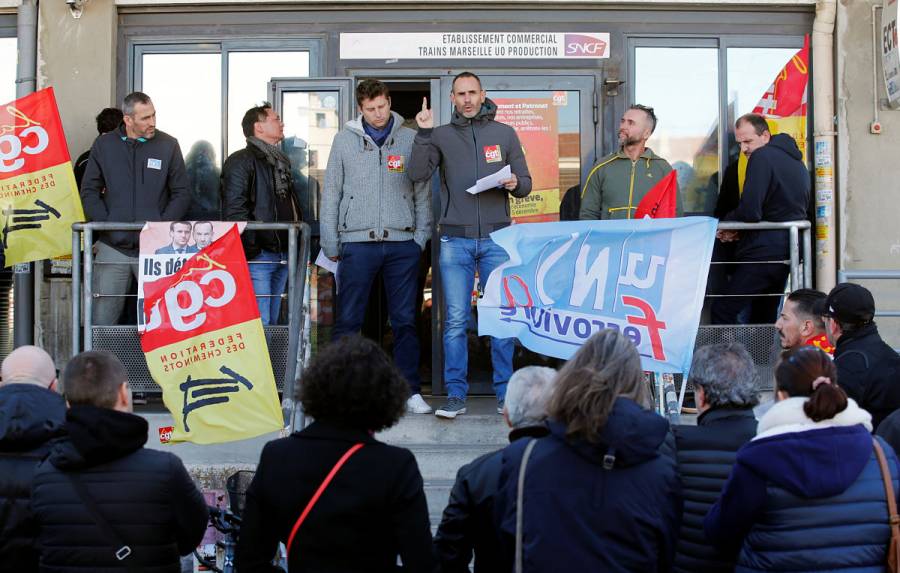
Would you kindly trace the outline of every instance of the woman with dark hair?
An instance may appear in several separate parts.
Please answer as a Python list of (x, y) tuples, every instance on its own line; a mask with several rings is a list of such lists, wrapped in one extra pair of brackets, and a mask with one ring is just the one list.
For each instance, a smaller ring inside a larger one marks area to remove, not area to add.
[[(615, 330), (603, 330), (589, 339), (559, 372), (549, 407), (549, 436), (536, 440), (518, 440), (504, 450), (501, 489), (495, 510), (501, 521), (501, 536), (510, 568), (518, 553), (516, 549), (517, 518), (521, 517), (521, 560), (525, 572), (591, 571), (620, 572), (668, 571), (671, 567), (681, 507), (680, 487), (675, 465), (673, 443), (667, 421), (652, 411), (652, 399), (634, 344)], [(520, 472), (524, 472), (521, 508), (518, 504)], [(527, 462), (522, 460), (529, 448)]]
[[(720, 548), (737, 554), (736, 571), (827, 571), (882, 572), (886, 570), (888, 543), (891, 537), (885, 487), (873, 445), (870, 414), (862, 409), (837, 385), (835, 365), (829, 356), (818, 348), (806, 346), (784, 352), (775, 372), (777, 403), (760, 419), (756, 437), (740, 450), (723, 493), (707, 515), (704, 524), (707, 537)], [(886, 455), (895, 493), (898, 488), (898, 461), (892, 449), (879, 439)]]
[[(433, 568), (430, 527), (421, 474), (411, 451), (381, 443), (372, 434), (395, 425), (405, 410), (408, 387), (388, 357), (375, 343), (356, 335), (341, 339), (320, 351), (302, 376), (299, 394), (305, 413), (316, 420), (307, 428), (266, 445), (247, 495), (236, 559), (237, 569), (243, 573), (282, 571), (271, 564), (279, 542), (287, 546), (290, 572), (381, 573), (388, 571), (432, 572)], [(398, 555), (404, 566), (397, 566)]]

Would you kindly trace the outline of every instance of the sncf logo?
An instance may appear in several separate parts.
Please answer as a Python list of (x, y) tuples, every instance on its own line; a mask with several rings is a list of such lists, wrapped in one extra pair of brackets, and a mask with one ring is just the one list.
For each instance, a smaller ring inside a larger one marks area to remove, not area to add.
[(565, 34), (565, 55), (573, 57), (605, 57), (607, 48), (607, 42), (599, 37), (589, 35), (575, 34)]

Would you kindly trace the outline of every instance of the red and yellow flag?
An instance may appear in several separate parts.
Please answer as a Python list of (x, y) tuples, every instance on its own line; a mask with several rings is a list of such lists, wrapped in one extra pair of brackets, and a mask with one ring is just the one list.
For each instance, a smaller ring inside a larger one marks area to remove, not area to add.
[(71, 224), (85, 220), (56, 103), (53, 88), (46, 88), (0, 107), (0, 234), (7, 265), (72, 254)]
[(677, 211), (677, 173), (674, 169), (665, 176), (651, 189), (647, 193), (637, 206), (634, 217), (636, 219), (640, 219), (646, 216), (653, 218), (672, 218), (676, 217)]
[[(763, 95), (752, 112), (761, 115), (767, 119), (771, 134), (785, 133), (794, 138), (802, 154), (805, 164), (807, 156), (807, 90), (809, 75), (809, 35), (804, 38), (804, 45), (786, 64)], [(739, 186), (742, 192), (746, 174), (747, 158), (741, 153), (738, 168)]]
[(237, 227), (233, 226), (228, 232), (185, 262), (183, 267), (173, 275), (144, 284), (146, 328), (140, 339), (151, 375), (162, 388), (164, 402), (176, 421), (170, 442), (189, 441), (202, 444), (217, 443), (249, 438), (282, 429), (283, 421), (270, 359), (246, 260)]

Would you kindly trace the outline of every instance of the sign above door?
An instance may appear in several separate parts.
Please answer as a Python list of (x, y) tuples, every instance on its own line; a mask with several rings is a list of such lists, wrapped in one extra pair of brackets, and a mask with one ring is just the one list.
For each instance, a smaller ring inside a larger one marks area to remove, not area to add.
[(609, 33), (561, 32), (439, 32), (435, 33), (340, 33), (340, 59), (348, 60), (450, 59), (454, 58), (477, 59), (566, 59), (577, 58), (604, 59), (609, 57)]

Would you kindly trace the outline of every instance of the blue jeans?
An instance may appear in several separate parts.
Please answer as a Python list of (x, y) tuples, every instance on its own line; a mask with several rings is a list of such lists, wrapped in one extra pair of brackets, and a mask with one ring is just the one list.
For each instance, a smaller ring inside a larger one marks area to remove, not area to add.
[[(477, 265), (481, 285), (485, 283), (491, 272), (498, 266), (508, 260), (506, 252), (489, 238), (475, 239), (441, 236), (439, 261), (444, 301), (444, 327), (443, 338), (444, 360), (444, 380), (449, 397), (465, 398), (467, 394), (468, 344), (466, 329), (472, 312), (471, 301), (475, 270)], [(499, 339), (491, 337), (491, 353), (493, 372), (493, 388), (498, 399), (505, 399), (506, 385), (512, 373), (512, 362), (514, 347), (514, 338)]]
[[(280, 314), (281, 304), (281, 295), (285, 292), (288, 276), (288, 265), (279, 263), (288, 256), (284, 254), (262, 250), (259, 255), (250, 261), (248, 267), (254, 291), (256, 295), (261, 319), (263, 326), (277, 323)], [(275, 296), (261, 296), (263, 295), (277, 295)]]
[(332, 336), (334, 340), (347, 335), (358, 333), (362, 327), (373, 281), (381, 270), (388, 303), (388, 311), (394, 338), (394, 360), (398, 369), (408, 382), (412, 394), (421, 393), (421, 379), (419, 373), (420, 350), (415, 321), (415, 309), (417, 297), (417, 281), (421, 249), (413, 240), (395, 242), (352, 242), (343, 244), (338, 272), (337, 316)]

